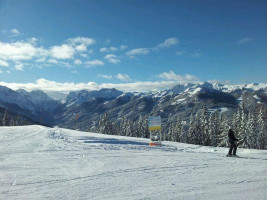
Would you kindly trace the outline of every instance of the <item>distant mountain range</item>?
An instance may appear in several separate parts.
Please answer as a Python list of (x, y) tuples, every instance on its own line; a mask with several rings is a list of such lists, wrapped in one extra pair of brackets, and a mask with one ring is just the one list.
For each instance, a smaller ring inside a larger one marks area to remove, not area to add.
[(101, 115), (108, 111), (110, 119), (118, 123), (123, 116), (137, 120), (141, 114), (145, 118), (151, 115), (160, 115), (163, 121), (166, 126), (179, 117), (188, 122), (190, 114), (196, 112), (205, 104), (210, 111), (218, 110), (230, 115), (237, 109), (239, 103), (242, 101), (247, 109), (264, 106), (267, 108), (267, 84), (230, 85), (214, 84), (206, 82), (198, 84), (184, 84), (178, 85), (170, 89), (160, 91), (142, 92), (124, 92), (113, 89), (102, 89), (98, 91), (90, 91), (82, 90), (78, 92), (71, 92), (63, 99), (59, 100), (55, 100), (51, 98), (45, 93), (41, 91), (36, 91), (28, 92), (24, 90), (19, 90), (15, 91), (0, 85), (0, 107), (4, 108), (13, 113), (17, 113), (38, 122), (45, 123), (52, 126), (56, 125), (72, 129), (87, 130), (97, 124)]

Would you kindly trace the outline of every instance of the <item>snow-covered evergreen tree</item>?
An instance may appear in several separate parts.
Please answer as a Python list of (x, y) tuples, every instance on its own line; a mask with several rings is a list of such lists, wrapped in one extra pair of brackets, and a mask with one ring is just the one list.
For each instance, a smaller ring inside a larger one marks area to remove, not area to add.
[(108, 113), (106, 113), (102, 116), (101, 116), (98, 127), (98, 132), (103, 134), (107, 134), (107, 130), (108, 118)]
[(178, 142), (180, 142), (181, 138), (181, 133), (182, 125), (181, 120), (182, 119), (178, 118), (175, 124), (172, 125), (171, 130), (172, 128), (171, 134), (172, 138), (171, 141)]
[(185, 131), (184, 125), (182, 122), (181, 127), (180, 135), (181, 133), (181, 138), (180, 142), (184, 143), (188, 143), (188, 136), (187, 131)]
[(123, 116), (120, 121), (119, 128), (119, 135), (125, 136), (126, 134), (126, 126), (127, 120), (125, 116)]
[(264, 113), (264, 108), (263, 106), (260, 110), (260, 112), (258, 116), (257, 122), (258, 126), (257, 124), (258, 128), (257, 126), (258, 131), (256, 132), (258, 132), (257, 139), (257, 145), (258, 149), (267, 149), (267, 132), (265, 128)]
[(10, 121), (10, 126), (16, 126), (16, 122), (11, 116)]
[(246, 143), (248, 144), (248, 148), (257, 148), (257, 130), (255, 114), (253, 113), (249, 113), (248, 117), (247, 130), (247, 141)]
[(229, 124), (227, 119), (225, 115), (224, 117), (224, 114), (221, 114), (220, 117), (219, 121), (220, 121), (219, 125), (218, 140), (218, 146), (222, 146), (223, 147), (228, 146), (228, 138)]
[(241, 115), (240, 113), (241, 119), (239, 120), (239, 124), (237, 124), (237, 128), (238, 132), (237, 136), (238, 140), (239, 138), (238, 145), (243, 148), (248, 148), (247, 137), (247, 113), (246, 115), (245, 110), (244, 103), (241, 103), (240, 108)]
[(199, 117), (200, 123), (200, 128), (202, 133), (201, 136), (200, 140), (200, 144), (208, 146), (209, 144), (210, 146), (210, 141), (209, 128), (208, 115), (208, 111), (206, 106), (202, 106), (204, 107), (202, 108), (199, 116), (200, 118)]
[(17, 118), (15, 122), (15, 126), (20, 126), (21, 124), (20, 115), (18, 113)]
[(169, 139), (169, 141), (175, 141), (176, 140), (175, 133), (175, 124), (173, 123), (171, 123), (169, 127), (168, 135)]
[(136, 137), (143, 137), (143, 138), (147, 137), (147, 129), (146, 120), (142, 117), (141, 113), (137, 122), (136, 129), (135, 127), (136, 131)]
[(219, 125), (219, 111), (217, 110), (211, 114), (209, 118), (209, 127), (210, 143), (211, 141), (210, 145), (213, 146), (217, 146), (218, 144)]
[(233, 123), (232, 121), (233, 127), (234, 132), (235, 130), (236, 137), (240, 136), (239, 135), (240, 130), (238, 129), (240, 129), (240, 125), (242, 116), (241, 108), (242, 107), (238, 106), (237, 110), (233, 117)]
[(2, 126), (7, 126), (7, 110), (5, 110), (5, 112), (3, 116), (2, 122)]
[(195, 115), (194, 117), (193, 113), (191, 113), (190, 117), (189, 128), (187, 136), (188, 134), (188, 143), (193, 144), (194, 144), (194, 143), (196, 140), (196, 128)]
[(126, 124), (125, 129), (125, 135), (128, 136), (133, 137), (133, 124), (134, 124), (132, 120), (128, 118), (127, 118), (126, 122), (125, 126)]
[(201, 117), (201, 113), (197, 112), (195, 118), (195, 135), (193, 144), (195, 144), (199, 145), (203, 144), (203, 129)]

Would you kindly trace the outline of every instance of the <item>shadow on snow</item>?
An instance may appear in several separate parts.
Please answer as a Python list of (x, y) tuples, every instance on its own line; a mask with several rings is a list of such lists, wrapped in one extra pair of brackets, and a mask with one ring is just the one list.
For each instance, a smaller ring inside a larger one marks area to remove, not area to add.
[(88, 143), (92, 144), (96, 143), (97, 144), (101, 143), (104, 144), (108, 144), (125, 145), (143, 145), (148, 146), (148, 143), (144, 142), (130, 141), (125, 140), (121, 140), (110, 138), (112, 139), (107, 138), (103, 138), (89, 137), (83, 137), (85, 138), (81, 138), (78, 140), (82, 140), (85, 142), (83, 143)]

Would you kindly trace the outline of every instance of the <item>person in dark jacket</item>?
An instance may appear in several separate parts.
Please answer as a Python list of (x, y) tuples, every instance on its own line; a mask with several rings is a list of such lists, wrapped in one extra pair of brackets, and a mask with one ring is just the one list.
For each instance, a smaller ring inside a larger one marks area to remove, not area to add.
[[(228, 153), (227, 156), (236, 156), (237, 145), (236, 142), (237, 141), (239, 140), (235, 138), (234, 131), (230, 128), (228, 133), (228, 137), (230, 145), (230, 148)], [(233, 155), (232, 153), (233, 150)]]

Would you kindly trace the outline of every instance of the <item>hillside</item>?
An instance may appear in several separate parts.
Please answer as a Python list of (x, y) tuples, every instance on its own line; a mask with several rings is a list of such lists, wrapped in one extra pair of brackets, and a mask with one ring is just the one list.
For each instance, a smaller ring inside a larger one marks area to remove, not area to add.
[(23, 127), (0, 127), (0, 199), (130, 199), (222, 199), (238, 199), (249, 200), (254, 199), (263, 200), (267, 197), (266, 184), (266, 178), (267, 152), (262, 150), (254, 150), (238, 149), (238, 153), (241, 158), (226, 158), (227, 149), (200, 146), (169, 142), (163, 142), (163, 146), (159, 148), (152, 148), (148, 146), (148, 139), (143, 139), (106, 135), (55, 128), (48, 128), (40, 126), (25, 126)]
[[(267, 84), (230, 85), (214, 84), (205, 82), (197, 84), (188, 84), (178, 85), (170, 89), (155, 91), (143, 92), (128, 92), (124, 93), (115, 89), (102, 89), (98, 91), (89, 91), (83, 90), (75, 92), (70, 92), (62, 101), (54, 100), (49, 97), (43, 91), (36, 91), (28, 92), (24, 90), (20, 90), (14, 91), (1, 85), (0, 90), (0, 107), (4, 108), (11, 112), (26, 116), (34, 120), (53, 126), (58, 126), (73, 129), (77, 129), (85, 131), (95, 129), (101, 117), (107, 112), (109, 116), (109, 120), (118, 125), (124, 117), (136, 122), (140, 116), (145, 119), (152, 115), (160, 115), (163, 121), (164, 127), (163, 131), (167, 134), (169, 127), (179, 119), (186, 122), (188, 124), (190, 120), (190, 115), (199, 112), (205, 105), (210, 113), (217, 111), (226, 117), (230, 121), (240, 105), (243, 103), (246, 113), (259, 113), (261, 109), (266, 110), (267, 104)], [(267, 118), (267, 112), (263, 113)]]

